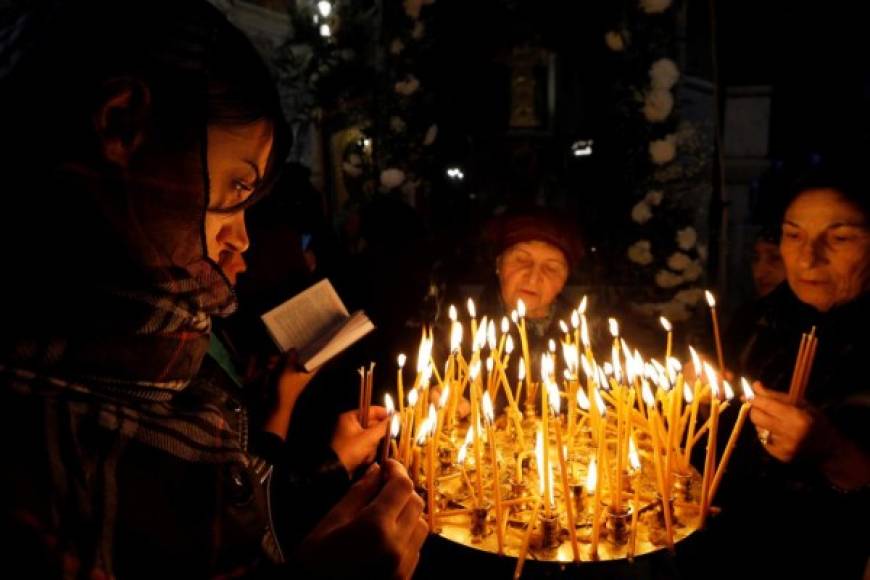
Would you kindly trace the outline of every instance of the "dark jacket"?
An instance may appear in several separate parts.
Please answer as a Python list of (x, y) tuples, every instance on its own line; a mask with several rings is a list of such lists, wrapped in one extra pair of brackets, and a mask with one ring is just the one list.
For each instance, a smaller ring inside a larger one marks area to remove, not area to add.
[[(773, 574), (783, 577), (861, 578), (870, 550), (870, 542), (864, 530), (870, 514), (870, 495), (867, 488), (850, 492), (834, 489), (818, 468), (830, 442), (812, 436), (792, 463), (784, 464), (763, 451), (752, 425), (747, 421), (716, 500), (723, 512), (711, 522), (711, 531), (722, 549), (728, 548), (737, 558), (730, 558), (722, 570), (725, 576), (738, 570), (756, 575)], [(753, 316), (735, 324), (725, 348), (732, 356), (730, 367), (751, 380), (760, 380), (768, 388), (787, 392), (802, 333), (817, 327), (818, 347), (805, 399), (843, 435), (855, 442), (865, 453), (870, 453), (870, 383), (866, 371), (870, 355), (870, 343), (865, 334), (870, 318), (870, 296), (866, 295), (823, 314), (800, 302), (785, 283), (747, 312)], [(723, 418), (720, 445), (721, 450), (736, 415), (736, 404)]]

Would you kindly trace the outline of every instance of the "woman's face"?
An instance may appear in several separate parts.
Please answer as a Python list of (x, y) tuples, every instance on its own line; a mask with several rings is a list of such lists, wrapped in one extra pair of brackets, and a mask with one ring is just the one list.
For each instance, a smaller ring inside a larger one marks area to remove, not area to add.
[(498, 257), (497, 267), (503, 303), (509, 308), (515, 308), (518, 300), (522, 298), (527, 310), (527, 315), (531, 318), (540, 318), (546, 316), (549, 308), (566, 283), (569, 272), (567, 261), (561, 250), (546, 242), (540, 241), (519, 242), (506, 250)]
[(220, 213), (213, 210), (233, 207), (243, 202), (255, 192), (265, 171), (273, 141), (272, 124), (263, 120), (245, 125), (209, 125), (208, 130), (208, 167), (210, 191), (210, 204), (205, 219), (205, 233), (208, 257), (218, 264), (232, 284), (236, 283), (237, 275), (247, 269), (242, 254), (248, 249), (249, 241), (244, 222), (244, 210), (231, 213)]
[(866, 290), (870, 271), (870, 234), (866, 218), (860, 209), (849, 202), (835, 189), (813, 189), (802, 192), (789, 206), (784, 217), (780, 247), (789, 285), (800, 300), (822, 311), (853, 300)]

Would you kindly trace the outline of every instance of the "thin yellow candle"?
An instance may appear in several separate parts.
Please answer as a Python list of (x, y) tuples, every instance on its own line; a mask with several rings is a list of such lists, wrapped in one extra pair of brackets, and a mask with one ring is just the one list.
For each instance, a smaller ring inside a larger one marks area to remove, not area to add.
[(476, 309), (473, 301), (470, 297), (467, 301), (467, 308), (469, 315), (471, 319), (471, 337), (474, 338), (477, 334), (477, 330)]
[(476, 480), (478, 497), (483, 498), (482, 469), (482, 455), (480, 443), (479, 422), (479, 397), (478, 392), (480, 373), (480, 363), (479, 358), (472, 362), (470, 369), (470, 373), (471, 381), (470, 386), (471, 408), (471, 424), (468, 429), (474, 429), (474, 448), (476, 472)]
[(716, 307), (716, 301), (714, 295), (709, 290), (705, 290), (705, 294), (706, 300), (710, 308), (712, 322), (714, 335), (715, 345), (720, 372), (724, 372), (724, 363), (721, 340), (719, 329), (718, 318)]
[[(479, 505), (478, 498), (474, 491), (474, 488), (469, 479), (465, 467), (465, 463), (467, 451), (468, 439), (460, 448), (457, 454), (457, 465), (458, 465), (465, 484), (471, 495), (473, 504), (476, 509)], [(469, 429), (468, 433), (470, 434), (473, 432)]]
[(710, 382), (711, 394), (711, 414), (709, 424), (707, 451), (705, 461), (701, 490), (701, 504), (700, 502), (701, 513), (699, 527), (703, 528), (706, 518), (709, 493), (709, 488), (715, 467), (718, 419), (720, 411), (718, 381), (716, 375), (709, 366), (705, 364), (705, 371)]
[(601, 453), (599, 445), (598, 457), (593, 457), (590, 461), (587, 478), (587, 492), (591, 497), (593, 504), (593, 512), (591, 546), (591, 553), (594, 560), (599, 560), (598, 547), (600, 536), (601, 510), (601, 505), (599, 489), (599, 480), (597, 467)]
[[(549, 454), (550, 450), (549, 445), (549, 430), (548, 417), (549, 413), (548, 394), (548, 389), (546, 386), (551, 379), (549, 373), (553, 363), (552, 358), (547, 354), (543, 354), (541, 361), (541, 379), (546, 387), (541, 389), (542, 393), (541, 421), (543, 436), (543, 459), (546, 484), (546, 489), (549, 490), (551, 483), (549, 480)], [(549, 514), (549, 504), (547, 512)]]
[(525, 533), (523, 539), (514, 573), (513, 580), (517, 580), (521, 577), (524, 564), (527, 557), (531, 535), (536, 523), (540, 507), (540, 503), (537, 503), (533, 511), (532, 516), (528, 522), (527, 528)]
[(557, 449), (557, 453), (559, 460), (562, 485), (562, 489), (566, 510), (567, 520), (573, 556), (575, 562), (580, 560), (579, 547), (577, 542), (576, 533), (575, 521), (567, 470), (565, 457), (563, 451), (563, 442), (561, 424), (559, 411), (560, 409), (560, 399), (557, 393), (553, 393), (550, 398), (553, 411), (556, 435)]
[(738, 438), (750, 409), (755, 395), (748, 382), (745, 378), (741, 378), (741, 383), (744, 393), (744, 401), (738, 413), (738, 417), (735, 423), (720, 462), (716, 470), (715, 475), (710, 486), (710, 490), (707, 500), (708, 508), (712, 503), (721, 480), (736, 444)]
[(436, 516), (435, 511), (434, 462), (434, 440), (433, 433), (435, 420), (433, 416), (434, 408), (430, 408), (430, 413), (420, 431), (417, 441), (418, 445), (426, 445), (426, 451), (427, 455), (426, 462), (427, 503), (429, 527), (430, 533), (435, 533), (435, 522)]
[(482, 399), (482, 406), (489, 443), (490, 456), (493, 480), (493, 492), (495, 503), (496, 527), (496, 532), (498, 547), (498, 553), (503, 556), (504, 550), (504, 531), (499, 467), (496, 452), (496, 441), (494, 435), (493, 422), (494, 416), (492, 403), (488, 393), (484, 393)]
[(397, 361), (398, 366), (397, 371), (397, 391), (399, 407), (399, 411), (400, 417), (404, 412), (404, 400), (403, 377), (403, 368), (407, 358), (405, 354), (398, 354)]
[(445, 415), (447, 408), (447, 403), (449, 399), (450, 391), (449, 385), (444, 387), (444, 389), (441, 393), (438, 404), (437, 419), (437, 425), (434, 434), (436, 445), (439, 443), (441, 434), (445, 420)]
[(629, 449), (628, 453), (629, 465), (631, 471), (630, 476), (634, 479), (632, 484), (634, 493), (632, 502), (633, 506), (632, 517), (630, 529), (630, 538), (628, 550), (628, 557), (630, 562), (632, 560), (635, 552), (636, 541), (638, 529), (638, 523), (640, 508), (640, 479), (641, 467), (640, 458), (634, 440), (633, 436), (629, 436)]
[(662, 326), (665, 330), (667, 334), (666, 342), (665, 361), (666, 361), (671, 357), (673, 336), (672, 329), (672, 324), (666, 317), (662, 316), (660, 318), (660, 322)]
[(527, 403), (533, 399), (529, 399), (534, 395), (531, 388), (531, 361), (526, 330), (526, 324), (525, 320), (526, 308), (522, 299), (518, 299), (517, 304), (516, 311), (517, 319), (513, 321), (518, 324), (522, 349), (526, 370), (526, 388), (527, 392), (526, 396)]

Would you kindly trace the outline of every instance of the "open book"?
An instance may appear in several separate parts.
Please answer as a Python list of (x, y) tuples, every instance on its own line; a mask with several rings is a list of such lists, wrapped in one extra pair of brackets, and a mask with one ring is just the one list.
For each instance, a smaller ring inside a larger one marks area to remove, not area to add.
[(328, 279), (324, 279), (261, 316), (269, 333), (282, 353), (295, 348), (299, 356), (299, 363), (309, 372), (317, 368), (373, 330), (374, 326), (363, 311), (358, 311), (350, 315)]

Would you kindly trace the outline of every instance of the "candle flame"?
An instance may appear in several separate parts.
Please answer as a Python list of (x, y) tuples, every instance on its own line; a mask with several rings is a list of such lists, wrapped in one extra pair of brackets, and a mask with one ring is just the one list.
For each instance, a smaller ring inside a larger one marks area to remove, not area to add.
[(579, 327), (580, 323), (580, 317), (577, 311), (572, 311), (570, 319), (571, 324), (572, 328), (576, 329)]
[(602, 366), (603, 366), (603, 371), (604, 375), (609, 376), (613, 375), (613, 365), (609, 362), (605, 361)]
[(517, 301), (517, 305), (516, 309), (519, 317), (524, 318), (526, 314), (526, 307), (523, 300), (520, 297)]
[(585, 347), (589, 347), (591, 343), (590, 342), (588, 326), (587, 320), (585, 316), (581, 316), (581, 341)]
[(520, 358), (519, 360), (518, 371), (518, 377), (519, 381), (523, 381), (525, 379), (526, 373), (525, 364), (524, 359)]
[(734, 396), (734, 392), (730, 384), (727, 380), (723, 380), (722, 387), (726, 400), (731, 400)]
[(708, 290), (705, 290), (705, 297), (708, 304), (710, 308), (715, 308), (716, 306), (716, 300), (712, 292)]
[(388, 413), (388, 414), (392, 415), (394, 411), (395, 410), (394, 405), (392, 398), (389, 394), (385, 394), (384, 401), (385, 399), (385, 407)]
[(457, 312), (456, 306), (452, 304), (449, 306), (448, 315), (449, 319), (453, 322), (456, 322), (458, 317)]
[(563, 370), (563, 378), (568, 381), (574, 380), (574, 376), (568, 368), (567, 368)]
[(463, 444), (460, 448), (457, 454), (457, 464), (461, 465), (464, 464), (466, 458), (467, 448), (465, 444)]
[(424, 369), (428, 368), (430, 362), (432, 350), (432, 343), (428, 338), (424, 337), (421, 341), (418, 349), (417, 366), (417, 372), (420, 373), (424, 372)]
[(407, 356), (403, 353), (398, 355), (397, 360), (398, 368), (402, 369), (404, 366), (406, 362)]
[(578, 307), (579, 314), (585, 314), (587, 308), (588, 300), (587, 296), (585, 295), (584, 295)]
[(422, 423), (419, 429), (418, 435), (416, 441), (418, 445), (423, 445), (426, 441), (430, 433), (434, 426), (433, 422), (431, 417), (427, 417)]
[(510, 316), (511, 319), (514, 324), (518, 324), (518, 314), (516, 310), (515, 309), (511, 311)]
[(648, 382), (644, 379), (642, 382), (642, 387), (641, 391), (644, 402), (648, 407), (653, 407), (655, 404), (655, 399), (651, 388)]
[(497, 344), (496, 329), (495, 324), (493, 320), (489, 320), (487, 327), (487, 342), (490, 350), (495, 350)]
[(666, 332), (671, 332), (672, 330), (672, 325), (670, 321), (665, 317), (664, 316), (660, 316), (660, 322), (662, 326)]
[(446, 405), (449, 399), (450, 388), (448, 384), (444, 388), (440, 396), (439, 401), (439, 408), (443, 409)]
[(541, 363), (540, 367), (541, 373), (541, 377), (544, 381), (553, 376), (555, 368), (553, 357), (549, 353), (545, 353), (541, 355)]
[(486, 360), (486, 368), (488, 373), (492, 373), (494, 366), (494, 362), (492, 356), (488, 356)]
[(469, 368), (469, 376), (472, 381), (476, 380), (480, 374), (481, 366), (480, 360), (476, 358), (471, 364)]
[(509, 331), (510, 325), (508, 318), (505, 316), (503, 316), (501, 322), (501, 330), (502, 334), (506, 334)]
[(751, 387), (749, 382), (745, 377), (741, 377), (741, 386), (743, 391), (744, 397), (747, 401), (752, 401), (755, 397), (755, 393)]
[(451, 344), (451, 352), (455, 352), (460, 350), (462, 341), (463, 333), (463, 328), (462, 324), (455, 320), (452, 324), (450, 346)]
[(594, 394), (596, 406), (601, 417), (604, 417), (606, 413), (606, 407), (603, 399), (601, 396), (599, 389), (595, 389)]
[(484, 316), (474, 338), (473, 345), (473, 350), (481, 350), (486, 343), (487, 335), (487, 320), (486, 316)]
[(567, 343), (562, 343), (563, 358), (570, 374), (576, 376), (579, 365), (578, 361), (579, 359), (579, 353), (575, 345), (570, 345)]
[(408, 403), (410, 407), (415, 407), (416, 404), (418, 400), (418, 394), (417, 389), (412, 389), (408, 394), (407, 399), (408, 397)]
[(584, 373), (588, 380), (594, 380), (595, 378), (594, 372), (585, 354), (580, 360)]
[(709, 384), (711, 388), (711, 392), (714, 397), (718, 399), (719, 393), (719, 388), (718, 377), (715, 371), (710, 364), (705, 361), (703, 364), (704, 366), (704, 372), (707, 377)]
[(641, 468), (641, 464), (638, 452), (635, 444), (633, 434), (629, 438), (629, 450), (628, 452), (629, 466), (632, 473), (637, 473)]
[(587, 493), (592, 494), (596, 493), (598, 476), (597, 478), (597, 462), (595, 457), (590, 458), (586, 480), (586, 487)]
[(548, 349), (550, 353), (555, 353), (556, 351), (556, 344), (554, 340), (549, 338), (548, 343)]
[(561, 402), (560, 394), (556, 383), (551, 381), (546, 381), (546, 387), (548, 390), (548, 400), (549, 404), (553, 411), (554, 415), (558, 416), (560, 412)]
[(701, 360), (699, 356), (693, 347), (689, 346), (689, 349), (693, 365), (694, 373), (699, 378), (703, 369)]
[(618, 321), (614, 318), (608, 318), (608, 322), (610, 334), (616, 339), (619, 335), (619, 325)]
[(582, 410), (588, 411), (590, 408), (590, 402), (585, 392), (581, 387), (577, 391), (576, 397), (577, 403)]
[(619, 351), (615, 346), (611, 348), (612, 352), (613, 370), (613, 375), (617, 383), (620, 383), (622, 378), (622, 367), (620, 362)]
[(506, 339), (505, 346), (505, 350), (506, 354), (510, 355), (513, 352), (514, 348), (514, 342), (511, 335), (508, 335)]
[(685, 402), (689, 404), (693, 402), (693, 394), (692, 390), (687, 383), (683, 383), (683, 394)]
[(493, 408), (491, 399), (488, 391), (484, 391), (482, 399), (482, 409), (484, 417), (488, 424), (492, 425), (494, 417)]
[(400, 422), (399, 415), (394, 414), (391, 420), (390, 433), (391, 437), (395, 439), (398, 436), (400, 428)]
[(564, 322), (566, 321), (560, 319), (559, 322), (559, 326), (562, 332), (563, 333), (567, 334), (569, 331), (568, 325)]
[(473, 319), (476, 318), (476, 310), (474, 302), (470, 297), (467, 301), (467, 309), (471, 318)]
[(420, 388), (423, 389), (428, 389), (432, 373), (432, 364), (427, 364), (421, 373)]
[(604, 388), (609, 390), (609, 384), (606, 375), (601, 367), (597, 367), (597, 381), (599, 386), (603, 386)]
[(437, 412), (434, 405), (430, 403), (429, 408), (428, 417), (431, 422), (432, 420), (432, 427), (434, 427), (437, 422)]
[(474, 430), (470, 425), (467, 431), (465, 439), (463, 446), (470, 446), (473, 441), (474, 437)]

